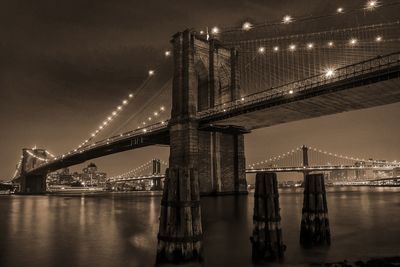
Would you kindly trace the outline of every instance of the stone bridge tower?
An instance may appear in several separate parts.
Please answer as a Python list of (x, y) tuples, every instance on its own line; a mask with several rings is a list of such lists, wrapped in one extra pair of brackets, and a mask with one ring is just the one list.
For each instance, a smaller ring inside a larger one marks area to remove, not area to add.
[(239, 97), (237, 82), (236, 64), (237, 56), (236, 51), (225, 48), (216, 40), (207, 40), (190, 30), (186, 30), (173, 36), (173, 45), (174, 63), (171, 119), (169, 123), (170, 139), (170, 149), (169, 168), (166, 173), (165, 186), (161, 205), (157, 255), (157, 262), (177, 262), (201, 259), (202, 249), (202, 232), (200, 202), (200, 193), (207, 194), (221, 194), (247, 192), (245, 174), (244, 141), (242, 133), (237, 131), (221, 130), (217, 127), (208, 127), (204, 129), (200, 129), (197, 112), (234, 100)]
[(44, 149), (32, 149), (24, 148), (22, 152), (21, 171), (19, 179), (18, 177), (20, 187), (19, 190), (20, 193), (27, 193), (31, 194), (42, 193), (46, 192), (46, 174), (28, 174), (26, 173), (32, 170), (39, 166), (44, 161), (42, 160), (47, 160), (48, 155)]
[(170, 125), (171, 146), (170, 161), (170, 166), (193, 164), (198, 174), (201, 194), (227, 194), (247, 192), (245, 173), (244, 141), (243, 132), (234, 127), (230, 128), (207, 127), (203, 129), (199, 128), (196, 116), (197, 112), (209, 109), (240, 98), (237, 69), (237, 50), (226, 48), (216, 39), (208, 40), (192, 31), (188, 30), (174, 36), (172, 41), (174, 49), (174, 73), (171, 120)]

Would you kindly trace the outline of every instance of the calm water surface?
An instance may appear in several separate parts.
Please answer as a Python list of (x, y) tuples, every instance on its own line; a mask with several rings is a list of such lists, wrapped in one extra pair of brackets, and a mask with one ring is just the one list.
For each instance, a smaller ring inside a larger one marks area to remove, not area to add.
[[(154, 266), (157, 240), (160, 195), (146, 195), (142, 193), (105, 193), (98, 195), (66, 196), (0, 196), (0, 266)], [(382, 188), (349, 187), (345, 188), (329, 188), (328, 203), (332, 237), (332, 245), (328, 248), (311, 249), (305, 250), (298, 245), (302, 203), (302, 189), (286, 189), (280, 191), (281, 213), (284, 239), (287, 249), (283, 262), (267, 266), (282, 266), (305, 265), (312, 263), (367, 259), (371, 257), (390, 256), (400, 256), (400, 188)], [(246, 196), (234, 197), (202, 198), (205, 261), (202, 265), (192, 264), (189, 266), (251, 266), (251, 247), (249, 239), (252, 230), (253, 194)]]

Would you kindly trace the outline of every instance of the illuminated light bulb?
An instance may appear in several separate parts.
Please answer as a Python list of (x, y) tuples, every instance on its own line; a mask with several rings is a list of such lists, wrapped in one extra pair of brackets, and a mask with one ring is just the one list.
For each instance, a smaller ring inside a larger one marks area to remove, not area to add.
[(293, 20), (293, 18), (289, 15), (285, 15), (283, 18), (282, 23), (287, 24), (291, 23)]
[(291, 90), (290, 89), (289, 94), (293, 94), (293, 90)]
[(307, 49), (311, 49), (314, 48), (314, 44), (312, 43), (308, 43), (307, 45)]
[(108, 123), (109, 122), (105, 121), (104, 120), (103, 125), (107, 125)]
[(125, 105), (129, 102), (126, 100), (124, 100), (122, 101), (123, 105)]
[(154, 112), (154, 114), (153, 112), (154, 116), (158, 116), (158, 112)]
[(149, 70), (148, 73), (149, 76), (153, 76), (155, 74), (154, 70)]
[(295, 51), (296, 49), (296, 45), (292, 44), (289, 46), (289, 50), (291, 51)]
[(133, 94), (129, 94), (129, 98), (132, 98), (134, 95)]
[(99, 126), (99, 129), (103, 129), (103, 126)]
[(358, 40), (355, 38), (353, 38), (349, 41), (350, 45), (354, 45), (353, 46), (357, 44)]
[(106, 118), (110, 121), (112, 120), (112, 117), (110, 117)]
[(93, 133), (91, 135), (92, 137), (96, 137), (94, 136), (97, 134)]
[(375, 40), (377, 41), (375, 42), (381, 42), (382, 41), (382, 37), (381, 36), (377, 36)]
[(147, 132), (147, 129), (143, 129), (143, 132)]
[(243, 97), (242, 96), (241, 101), (244, 101), (246, 99)]
[(150, 117), (148, 117), (148, 120), (151, 121), (153, 119)]
[(252, 29), (253, 27), (253, 25), (249, 22), (245, 22), (244, 24), (243, 22), (242, 28), (244, 31), (248, 31)]
[(335, 70), (332, 68), (328, 68), (323, 72), (325, 72), (325, 76), (328, 78), (330, 78), (334, 76), (335, 74)]
[(375, 9), (378, 5), (378, 1), (374, 0), (371, 0), (367, 2), (365, 8), (369, 10), (371, 10)]
[(334, 43), (331, 41), (329, 42), (328, 43), (328, 47), (333, 47)]
[(163, 107), (162, 105), (160, 108), (161, 111), (164, 111), (165, 109), (164, 105)]
[(340, 6), (337, 10), (337, 13), (343, 13), (344, 11), (345, 10), (341, 7)]
[(112, 113), (113, 116), (117, 115), (117, 112), (115, 111), (113, 112)]
[(122, 110), (122, 107), (120, 106), (117, 107), (118, 110)]
[(265, 53), (265, 47), (259, 47), (258, 50), (258, 52), (262, 54)]
[(96, 134), (99, 133), (99, 130), (96, 130), (95, 132)]
[(211, 31), (212, 34), (218, 34), (220, 32), (219, 28), (215, 26), (215, 27), (212, 28)]
[(199, 35), (204, 35), (205, 32), (202, 30), (201, 29), (199, 33), (201, 34)]
[(142, 122), (143, 125), (146, 125), (146, 122)]
[(165, 51), (165, 56), (168, 57), (171, 55), (171, 51)]
[(166, 123), (163, 121), (161, 121), (162, 126), (164, 124)]
[(279, 48), (280, 47), (277, 46), (273, 47), (273, 51), (276, 52), (280, 51), (279, 50)]

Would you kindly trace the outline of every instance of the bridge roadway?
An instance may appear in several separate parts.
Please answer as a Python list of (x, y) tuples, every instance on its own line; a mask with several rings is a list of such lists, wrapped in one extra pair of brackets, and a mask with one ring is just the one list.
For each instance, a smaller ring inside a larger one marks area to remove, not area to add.
[[(332, 78), (324, 75), (316, 76), (251, 95), (239, 100), (221, 105), (198, 113), (200, 129), (209, 130), (220, 130), (231, 125), (243, 127), (249, 130), (276, 125), (278, 124), (354, 110), (369, 108), (377, 106), (400, 102), (400, 52), (390, 54), (365, 61), (336, 70)], [(144, 129), (139, 129), (106, 139), (80, 149), (46, 163), (29, 172), (29, 174), (42, 174), (81, 163), (91, 159), (142, 147), (154, 145), (169, 145), (168, 120), (167, 122), (155, 124)]]

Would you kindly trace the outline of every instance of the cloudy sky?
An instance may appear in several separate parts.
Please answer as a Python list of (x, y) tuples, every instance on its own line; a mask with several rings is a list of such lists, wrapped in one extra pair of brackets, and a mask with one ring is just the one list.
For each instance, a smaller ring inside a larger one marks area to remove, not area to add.
[[(206, 0), (199, 1), (181, 0), (160, 1), (152, 0), (141, 1), (133, 0), (60, 0), (56, 1), (44, 0), (31, 1), (25, 0), (2, 0), (0, 4), (0, 134), (0, 180), (11, 176), (23, 147), (38, 146), (59, 154), (69, 150), (88, 137), (89, 133), (101, 122), (118, 101), (139, 85), (147, 75), (147, 70), (163, 59), (163, 51), (169, 47), (169, 40), (174, 33), (189, 27), (198, 29), (215, 25), (235, 25), (248, 18), (259, 22), (280, 19), (284, 14), (304, 15), (327, 14), (341, 5), (350, 8), (363, 6), (366, 1), (331, 1), (323, 0), (289, 1), (250, 0), (246, 1)], [(358, 156), (391, 159), (400, 159), (400, 126), (398, 119), (400, 112), (400, 103), (387, 106), (281, 125), (256, 131), (246, 136), (246, 154), (248, 162), (260, 160), (304, 144), (340, 153)], [(167, 160), (168, 147), (142, 149), (94, 160), (103, 171), (114, 174), (127, 170), (152, 158), (156, 154)]]

